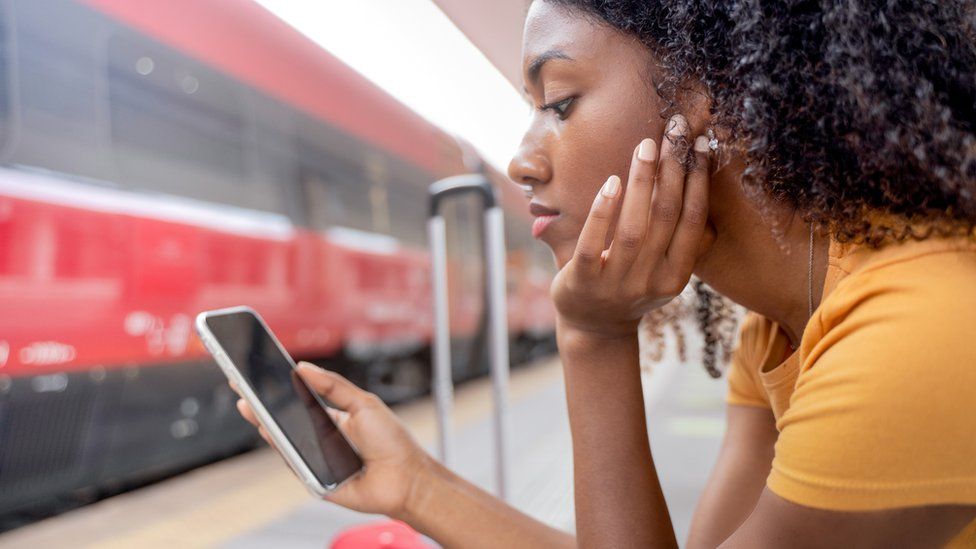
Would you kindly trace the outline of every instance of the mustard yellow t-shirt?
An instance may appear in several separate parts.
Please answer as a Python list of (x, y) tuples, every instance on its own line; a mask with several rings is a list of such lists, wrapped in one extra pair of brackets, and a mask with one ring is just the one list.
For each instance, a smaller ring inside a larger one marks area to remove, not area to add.
[[(823, 300), (805, 328), (799, 349), (791, 354), (785, 334), (776, 323), (750, 312), (742, 325), (740, 342), (728, 374), (728, 403), (769, 408), (774, 415), (779, 434), (767, 487), (779, 496), (804, 506), (835, 510), (858, 511), (937, 504), (976, 504), (976, 242), (963, 238), (939, 238), (890, 244), (880, 249), (831, 242)], [(976, 547), (976, 520), (949, 544), (953, 547)]]

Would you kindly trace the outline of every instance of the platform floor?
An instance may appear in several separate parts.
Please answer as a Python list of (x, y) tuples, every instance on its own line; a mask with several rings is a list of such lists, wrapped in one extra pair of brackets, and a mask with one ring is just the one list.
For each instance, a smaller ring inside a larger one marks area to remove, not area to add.
[[(219, 547), (253, 549), (266, 548), (323, 548), (342, 528), (382, 518), (352, 512), (312, 498), (293, 477), (279, 457), (267, 447), (192, 471), (183, 475), (0, 535), (0, 548), (78, 547), (127, 548)], [(724, 381), (711, 380), (698, 365), (668, 363), (658, 365), (644, 383), (653, 453), (680, 541), (685, 539), (694, 507), (716, 456), (724, 425)], [(571, 531), (573, 527), (572, 462), (565, 398), (559, 361), (552, 359), (513, 371), (511, 387), (512, 452), (511, 501), (515, 506), (551, 525)], [(487, 379), (466, 384), (457, 390), (455, 412), (457, 471), (488, 490), (492, 485), (490, 386)], [(396, 408), (397, 413), (423, 443), (430, 448), (435, 440), (436, 426), (431, 399), (425, 399)]]

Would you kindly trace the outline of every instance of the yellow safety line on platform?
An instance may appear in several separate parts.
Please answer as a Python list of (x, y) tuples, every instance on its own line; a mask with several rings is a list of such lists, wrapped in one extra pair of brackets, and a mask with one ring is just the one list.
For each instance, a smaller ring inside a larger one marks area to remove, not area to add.
[(282, 471), (268, 472), (267, 477), (227, 494), (221, 496), (198, 508), (169, 517), (137, 530), (91, 546), (100, 549), (128, 549), (137, 547), (141, 549), (154, 549), (210, 547), (271, 522), (285, 515), (298, 506), (309, 501), (309, 495), (292, 476), (282, 462)]
[[(261, 528), (313, 501), (308, 493), (292, 475), (283, 461), (279, 460), (280, 468), (262, 473), (262, 478), (209, 501), (129, 531), (120, 531), (123, 525), (112, 525), (120, 533), (88, 546), (101, 549), (137, 547), (143, 549), (181, 547), (212, 547), (244, 534)], [(460, 387), (456, 393), (455, 428), (461, 428), (485, 417), (491, 411), (490, 381), (483, 379)], [(512, 402), (526, 398), (550, 385), (561, 373), (558, 360), (553, 359), (512, 372), (510, 394)], [(434, 415), (430, 399), (425, 400), (398, 408), (397, 413), (421, 443), (429, 444), (435, 435)], [(329, 541), (323, 536), (323, 545)]]

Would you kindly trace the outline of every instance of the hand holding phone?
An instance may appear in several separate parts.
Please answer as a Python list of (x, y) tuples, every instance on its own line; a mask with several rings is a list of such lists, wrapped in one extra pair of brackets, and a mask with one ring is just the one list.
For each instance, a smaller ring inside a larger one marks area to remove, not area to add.
[[(310, 391), (304, 398), (314, 394), (314, 398), (330, 402), (335, 421), (345, 438), (354, 445), (365, 465), (360, 473), (352, 476), (322, 497), (341, 506), (361, 512), (383, 514), (400, 519), (407, 508), (409, 495), (419, 493), (418, 486), (428, 482), (442, 471), (438, 463), (427, 455), (391, 410), (376, 396), (359, 388), (342, 376), (307, 363), (300, 363), (289, 374), (289, 381), (295, 383), (299, 378)], [(258, 428), (267, 441), (288, 459), (286, 452), (259, 416), (258, 411), (236, 377), (229, 376), (242, 398), (238, 402), (238, 409), (244, 418)], [(333, 418), (317, 416), (318, 423), (327, 420), (333, 424)], [(318, 489), (312, 489), (317, 494), (322, 495)]]
[[(297, 371), (311, 389), (342, 411), (333, 409), (336, 422), (344, 434), (356, 447), (365, 463), (362, 473), (353, 477), (324, 499), (359, 512), (382, 514), (402, 519), (410, 495), (419, 493), (417, 487), (431, 481), (432, 476), (443, 472), (441, 466), (426, 454), (392, 411), (376, 396), (359, 388), (342, 376), (307, 363), (298, 363)], [(238, 408), (244, 418), (256, 426), (260, 425), (252, 408), (243, 399), (238, 402)]]
[(325, 402), (311, 390), (298, 373), (293, 362), (256, 312), (245, 307), (200, 313), (197, 319), (197, 329), (206, 347), (245, 400), (249, 402), (263, 428), (292, 469), (314, 494), (324, 496), (361, 469), (362, 461), (329, 416)]

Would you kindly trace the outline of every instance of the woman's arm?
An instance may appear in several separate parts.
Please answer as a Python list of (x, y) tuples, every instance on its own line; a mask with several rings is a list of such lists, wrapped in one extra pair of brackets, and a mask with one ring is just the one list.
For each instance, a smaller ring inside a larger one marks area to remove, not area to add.
[(625, 190), (620, 188), (620, 179), (612, 175), (595, 199), (583, 227), (573, 257), (556, 275), (551, 292), (558, 312), (557, 335), (564, 368), (574, 452), (578, 540), (583, 547), (677, 547), (677, 543), (649, 449), (640, 379), (637, 327), (642, 315), (671, 301), (686, 287), (705, 235), (709, 164), (707, 138), (695, 139), (693, 168), (686, 173), (683, 152), (688, 122), (678, 114), (669, 121), (666, 139), (662, 140), (659, 162), (656, 142), (645, 138), (634, 152)]
[(746, 520), (759, 499), (770, 471), (777, 434), (774, 417), (770, 409), (730, 404), (727, 408), (727, 427), (719, 454), (707, 485), (700, 499), (691, 524), (687, 545), (688, 549), (714, 548), (723, 542)]
[[(343, 433), (356, 446), (365, 464), (364, 470), (350, 479), (325, 499), (359, 512), (383, 514), (403, 521), (447, 547), (480, 548), (513, 547), (563, 548), (576, 546), (573, 537), (529, 517), (456, 475), (428, 456), (407, 431), (390, 409), (376, 396), (360, 389), (341, 376), (302, 362), (297, 371), (313, 390), (343, 411), (329, 409)], [(242, 416), (257, 427), (262, 437), (271, 444), (270, 439), (246, 402), (242, 399), (236, 403)]]
[(524, 514), (470, 483), (433, 460), (429, 460), (428, 466), (418, 474), (415, 486), (407, 500), (404, 512), (397, 517), (445, 547), (478, 548), (494, 549), (500, 547), (563, 548), (576, 547), (575, 539), (569, 534), (550, 527)]
[(637, 335), (615, 339), (601, 339), (562, 328), (559, 332), (559, 344), (563, 359), (573, 447), (577, 536), (580, 547), (678, 547), (663, 493), (655, 471), (649, 447), (639, 369)]

